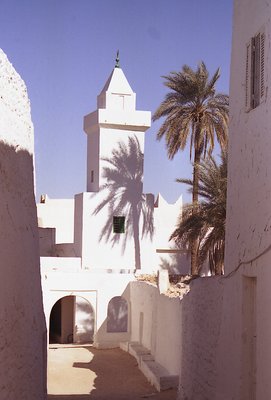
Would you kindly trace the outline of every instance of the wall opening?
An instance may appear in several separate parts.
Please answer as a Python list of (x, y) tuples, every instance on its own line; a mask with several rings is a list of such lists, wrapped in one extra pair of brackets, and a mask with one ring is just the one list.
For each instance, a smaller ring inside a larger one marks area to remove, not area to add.
[(52, 308), (50, 316), (49, 339), (49, 343), (92, 343), (94, 334), (95, 318), (93, 307), (91, 305), (85, 298), (78, 296), (65, 296), (56, 302)]
[(125, 233), (125, 217), (123, 216), (113, 216), (113, 232), (116, 233)]
[(107, 319), (107, 332), (112, 333), (123, 332), (127, 332), (128, 330), (128, 304), (126, 300), (122, 297), (121, 296), (117, 296), (113, 298), (109, 302), (108, 306)]
[(242, 396), (242, 400), (256, 400), (256, 332), (256, 299), (257, 277), (251, 277), (243, 276), (242, 289)]

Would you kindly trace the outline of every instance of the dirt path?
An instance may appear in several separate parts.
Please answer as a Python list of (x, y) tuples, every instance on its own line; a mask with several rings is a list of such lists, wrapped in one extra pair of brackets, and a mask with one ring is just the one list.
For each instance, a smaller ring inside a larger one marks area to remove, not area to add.
[(176, 390), (170, 390), (159, 393), (149, 384), (144, 376), (139, 370), (135, 359), (130, 355), (119, 349), (99, 350), (89, 346), (79, 347), (71, 346), (73, 347), (64, 347), (50, 348), (48, 354), (48, 400), (140, 400), (144, 399), (163, 400), (175, 400), (177, 395)]

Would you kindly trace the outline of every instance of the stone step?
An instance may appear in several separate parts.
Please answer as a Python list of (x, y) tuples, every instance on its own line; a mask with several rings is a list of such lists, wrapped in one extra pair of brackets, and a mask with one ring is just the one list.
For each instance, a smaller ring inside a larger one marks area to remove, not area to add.
[(170, 374), (162, 365), (155, 361), (155, 360), (149, 349), (148, 349), (137, 342), (123, 342), (119, 344), (121, 349), (128, 352), (136, 358), (139, 368), (146, 377), (151, 384), (159, 391), (165, 390), (178, 387), (179, 380), (179, 376)]

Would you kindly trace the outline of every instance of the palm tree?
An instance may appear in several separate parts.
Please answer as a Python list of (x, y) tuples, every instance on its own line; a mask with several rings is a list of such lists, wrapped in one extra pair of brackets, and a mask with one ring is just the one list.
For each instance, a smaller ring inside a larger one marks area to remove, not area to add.
[[(193, 211), (193, 204), (188, 205), (184, 210), (182, 215), (180, 215), (177, 227), (170, 237), (179, 245), (190, 248), (191, 244), (195, 238), (199, 238), (197, 251), (200, 267), (208, 258), (211, 274), (222, 274), (224, 270), (225, 225), (226, 219), (227, 172), (227, 154), (223, 152), (221, 158), (221, 163), (219, 166), (212, 156), (199, 164), (199, 182), (198, 193), (202, 200), (199, 203), (197, 209)], [(186, 179), (179, 179), (176, 181), (189, 185), (192, 192), (193, 188), (193, 181)]]
[[(228, 136), (228, 123), (229, 99), (226, 94), (216, 93), (215, 86), (221, 72), (218, 68), (214, 74), (209, 80), (209, 74), (204, 63), (202, 61), (195, 71), (185, 64), (180, 72), (171, 72), (169, 76), (164, 76), (165, 80), (164, 84), (171, 90), (166, 96), (164, 100), (156, 111), (153, 116), (153, 121), (165, 116), (165, 119), (156, 135), (158, 140), (165, 136), (169, 160), (172, 159), (179, 150), (184, 150), (188, 140), (190, 145), (190, 159), (193, 163), (193, 189), (192, 194), (193, 212), (196, 212), (198, 200), (199, 164), (202, 156), (210, 155), (213, 151), (216, 138), (222, 150), (227, 148)], [(197, 249), (198, 245), (196, 237), (191, 246), (191, 271), (192, 275), (198, 275), (198, 270)]]
[[(105, 207), (108, 207), (108, 213), (109, 217), (100, 234), (100, 240), (104, 239), (107, 241), (111, 240), (112, 246), (119, 242), (123, 238), (122, 249), (124, 253), (128, 237), (132, 237), (134, 242), (135, 266), (136, 269), (141, 269), (140, 243), (140, 239), (148, 235), (152, 238), (154, 230), (153, 221), (153, 195), (143, 195), (143, 164), (144, 158), (140, 148), (139, 142), (136, 136), (128, 138), (128, 144), (121, 142), (118, 143), (118, 147), (112, 151), (112, 156), (102, 159), (108, 163), (108, 166), (103, 168), (103, 177), (106, 178), (106, 183), (100, 187), (100, 191), (104, 191), (106, 196), (96, 208), (93, 213), (96, 214)], [(112, 215), (126, 215), (126, 226), (124, 235), (112, 234)], [(142, 227), (140, 235), (140, 220), (142, 217)]]

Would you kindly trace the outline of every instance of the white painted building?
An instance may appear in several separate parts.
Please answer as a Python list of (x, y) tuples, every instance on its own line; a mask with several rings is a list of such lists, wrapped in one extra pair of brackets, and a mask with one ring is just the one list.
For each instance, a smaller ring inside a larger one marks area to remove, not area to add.
[[(160, 269), (167, 269), (171, 272), (186, 274), (190, 266), (187, 257), (168, 240), (175, 227), (182, 205), (182, 197), (173, 205), (167, 203), (160, 194), (155, 202), (154, 195), (142, 193), (143, 184), (144, 140), (145, 134), (151, 123), (151, 114), (147, 111), (136, 110), (136, 95), (132, 90), (121, 68), (116, 65), (97, 99), (97, 110), (84, 117), (84, 129), (87, 136), (87, 192), (76, 194), (74, 199), (51, 199), (44, 195), (37, 206), (40, 231), (40, 244), (43, 285), (44, 303), (48, 329), (51, 333), (51, 340), (68, 341), (93, 341), (96, 346), (107, 347), (118, 345), (120, 341), (129, 340), (131, 336), (130, 301), (128, 284), (135, 279), (134, 274), (156, 273)], [(116, 320), (112, 322), (110, 311)]]
[(227, 356), (221, 359), (220, 390), (219, 400), (234, 399), (264, 400), (271, 398), (271, 383), (270, 379), (271, 357), (270, 339), (271, 335), (270, 303), (271, 297), (270, 291), (271, 273), (270, 267), (271, 257), (270, 247), (271, 241), (271, 165), (270, 161), (271, 143), (271, 97), (270, 90), (271, 68), (270, 58), (271, 30), (271, 0), (234, 0), (234, 10), (230, 94), (230, 132), (228, 201), (227, 212), (226, 247), (225, 272), (233, 274), (227, 287), (227, 302), (223, 306), (222, 346), (221, 355), (227, 349)]

